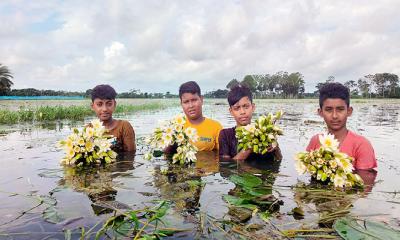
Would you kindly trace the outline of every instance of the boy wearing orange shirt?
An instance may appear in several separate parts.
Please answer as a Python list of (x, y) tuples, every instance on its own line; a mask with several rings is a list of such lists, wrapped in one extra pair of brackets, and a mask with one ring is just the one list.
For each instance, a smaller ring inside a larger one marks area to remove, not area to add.
[(181, 85), (179, 89), (179, 94), (181, 105), (187, 120), (185, 124), (185, 128), (190, 127), (195, 128), (199, 137), (198, 141), (193, 143), (198, 149), (198, 151), (218, 151), (218, 139), (219, 133), (222, 128), (222, 126), (219, 122), (203, 116), (202, 109), (203, 102), (203, 98), (199, 85), (193, 81), (189, 81)]
[[(365, 170), (372, 169), (377, 167), (377, 163), (373, 147), (367, 139), (347, 129), (346, 124), (347, 118), (351, 116), (353, 109), (350, 105), (350, 98), (349, 89), (340, 83), (326, 83), (320, 90), (319, 103), (320, 107), (318, 110), (319, 115), (323, 118), (327, 126), (329, 133), (334, 135), (339, 142), (339, 150), (354, 158), (353, 166), (357, 170)], [(306, 150), (311, 151), (320, 148), (319, 138), (319, 134), (313, 136)]]

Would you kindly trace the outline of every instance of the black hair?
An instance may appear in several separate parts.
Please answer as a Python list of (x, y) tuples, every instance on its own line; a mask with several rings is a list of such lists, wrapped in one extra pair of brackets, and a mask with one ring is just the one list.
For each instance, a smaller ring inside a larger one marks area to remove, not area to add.
[(92, 103), (96, 98), (102, 99), (106, 99), (113, 100), (116, 98), (117, 94), (113, 87), (109, 86), (111, 85), (101, 84), (103, 85), (98, 85), (93, 88), (91, 94)]
[(342, 84), (340, 83), (335, 82), (331, 83), (327, 83), (322, 86), (319, 90), (319, 104), (321, 109), (324, 101), (329, 98), (337, 98), (341, 99), (345, 101), (348, 108), (350, 105), (350, 92), (348, 88)]
[(179, 88), (179, 97), (181, 98), (184, 93), (199, 94), (197, 95), (201, 96), (201, 90), (198, 84), (194, 81), (190, 81), (183, 83)]
[(252, 101), (252, 95), (251, 91), (247, 86), (241, 85), (236, 85), (232, 87), (228, 94), (228, 102), (230, 106), (232, 106), (237, 103), (240, 99), (244, 97), (248, 97), (251, 103)]

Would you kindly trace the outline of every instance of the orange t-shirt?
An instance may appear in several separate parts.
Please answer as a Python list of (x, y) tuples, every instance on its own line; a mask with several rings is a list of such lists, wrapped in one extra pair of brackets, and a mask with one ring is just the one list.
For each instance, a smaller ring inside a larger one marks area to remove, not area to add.
[[(345, 138), (343, 142), (339, 145), (339, 151), (345, 153), (350, 156), (354, 158), (353, 165), (355, 169), (371, 169), (377, 167), (377, 163), (375, 155), (374, 150), (371, 144), (366, 138), (351, 131), (349, 131)], [(309, 144), (306, 149), (308, 151), (319, 149), (321, 145), (319, 141), (319, 134), (312, 136)]]
[(121, 152), (132, 152), (136, 151), (135, 137), (135, 133), (133, 128), (129, 122), (125, 120), (116, 120), (118, 121), (116, 126), (112, 129), (111, 129), (107, 131), (116, 138), (116, 142), (112, 148), (116, 151)]

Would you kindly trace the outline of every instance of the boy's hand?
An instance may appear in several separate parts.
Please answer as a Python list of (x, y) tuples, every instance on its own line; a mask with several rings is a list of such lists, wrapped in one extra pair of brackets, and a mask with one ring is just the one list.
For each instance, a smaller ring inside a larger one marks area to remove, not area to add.
[(238, 153), (237, 154), (233, 159), (241, 161), (246, 160), (253, 151), (251, 150), (253, 149), (246, 149), (248, 150), (243, 150)]

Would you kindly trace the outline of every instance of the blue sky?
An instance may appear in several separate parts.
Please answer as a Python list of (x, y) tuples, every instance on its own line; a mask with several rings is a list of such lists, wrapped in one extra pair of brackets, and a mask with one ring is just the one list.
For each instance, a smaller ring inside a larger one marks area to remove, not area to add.
[(275, 73), (279, 71), (300, 72), (304, 75), (307, 91), (313, 91), (317, 82), (323, 81), (332, 75), (339, 81), (355, 80), (367, 74), (379, 72), (391, 72), (400, 75), (400, 16), (397, 11), (400, 7), (400, 1), (394, 0), (370, 1), (263, 1), (102, 1), (44, 1), (2, 0), (0, 5), (0, 63), (9, 67), (14, 75), (14, 88), (34, 87), (40, 89), (86, 90), (100, 83), (112, 84), (119, 92), (134, 89), (153, 92), (176, 92), (182, 82), (196, 80), (205, 91), (223, 88), (232, 78), (241, 79), (247, 74)]

